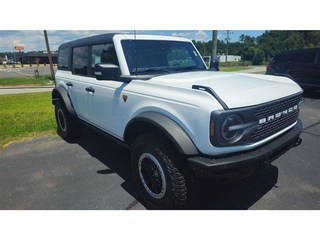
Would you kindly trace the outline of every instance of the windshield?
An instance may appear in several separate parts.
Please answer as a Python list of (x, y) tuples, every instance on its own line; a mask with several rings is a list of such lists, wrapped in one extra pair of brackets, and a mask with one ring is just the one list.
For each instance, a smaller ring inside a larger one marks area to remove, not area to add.
[(152, 72), (159, 72), (166, 73), (176, 71), (191, 71), (202, 69), (206, 69), (201, 57), (198, 53), (194, 47), (190, 42), (176, 41), (154, 40), (122, 40), (122, 46), (124, 53), (129, 69), (130, 73), (134, 74), (138, 72), (141, 73), (145, 72), (149, 74)]

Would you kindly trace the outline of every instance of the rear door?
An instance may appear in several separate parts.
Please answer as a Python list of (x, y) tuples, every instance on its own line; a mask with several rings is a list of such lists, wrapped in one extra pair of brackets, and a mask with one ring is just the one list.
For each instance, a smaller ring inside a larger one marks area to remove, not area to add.
[(122, 101), (121, 94), (123, 87), (127, 85), (125, 83), (113, 80), (96, 80), (94, 73), (96, 63), (110, 63), (118, 65), (117, 55), (116, 54), (113, 43), (107, 43), (103, 44), (99, 44), (82, 47), (73, 48), (73, 74), (77, 76), (77, 80), (74, 82), (73, 87), (75, 97), (78, 104), (76, 106), (79, 117), (91, 124), (109, 133), (118, 137), (121, 127), (121, 115)]

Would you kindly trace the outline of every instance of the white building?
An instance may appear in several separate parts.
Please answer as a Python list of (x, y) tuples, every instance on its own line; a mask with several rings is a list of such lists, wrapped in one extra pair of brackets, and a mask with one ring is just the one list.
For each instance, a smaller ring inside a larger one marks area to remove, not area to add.
[[(229, 55), (227, 57), (227, 62), (241, 61), (241, 56)], [(219, 62), (226, 62), (226, 55), (220, 55), (219, 58)]]
[[(228, 62), (241, 61), (241, 56), (229, 55), (228, 54), (227, 59)], [(226, 60), (226, 55), (220, 55), (216, 57), (219, 59), (219, 62), (225, 62)], [(206, 63), (209, 63), (211, 58), (211, 56), (202, 56), (202, 57)]]

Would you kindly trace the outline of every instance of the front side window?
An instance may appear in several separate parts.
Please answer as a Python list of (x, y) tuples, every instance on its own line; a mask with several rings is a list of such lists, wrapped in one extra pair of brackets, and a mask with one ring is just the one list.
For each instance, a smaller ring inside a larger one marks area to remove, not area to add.
[(73, 50), (73, 65), (72, 63), (73, 73), (76, 74), (83, 75), (87, 75), (88, 71), (88, 46), (83, 46), (81, 47), (75, 47)]
[(115, 49), (113, 43), (109, 43), (107, 44), (93, 45), (92, 48), (91, 65), (91, 69), (92, 69), (91, 73), (94, 74), (95, 64), (100, 63), (109, 63), (117, 65), (119, 65), (118, 60)]
[(133, 74), (137, 72), (157, 71), (161, 70), (164, 71), (175, 71), (191, 69), (206, 69), (201, 57), (193, 46), (190, 42), (169, 41), (155, 40), (123, 40), (121, 42), (129, 69), (129, 71)]

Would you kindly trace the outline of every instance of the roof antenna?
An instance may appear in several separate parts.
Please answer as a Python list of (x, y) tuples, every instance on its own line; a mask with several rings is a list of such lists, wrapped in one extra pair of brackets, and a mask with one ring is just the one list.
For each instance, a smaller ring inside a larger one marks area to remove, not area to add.
[(136, 30), (134, 30), (134, 40), (135, 54), (135, 70), (137, 76), (137, 56), (136, 41)]

